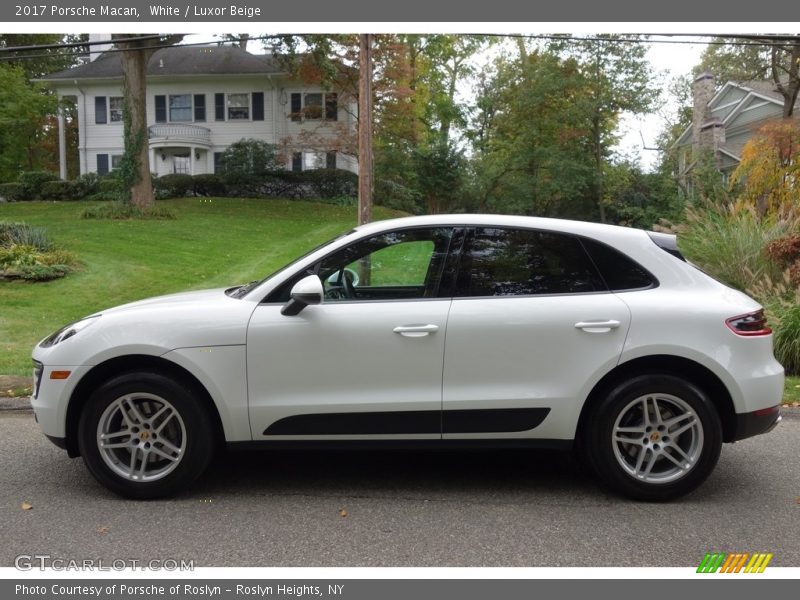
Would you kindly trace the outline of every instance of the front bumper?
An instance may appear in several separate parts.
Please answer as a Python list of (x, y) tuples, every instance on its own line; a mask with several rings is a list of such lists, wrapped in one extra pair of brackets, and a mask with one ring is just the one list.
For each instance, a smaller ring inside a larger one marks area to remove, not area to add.
[(735, 432), (731, 441), (737, 441), (768, 432), (775, 428), (782, 418), (780, 411), (780, 407), (776, 405), (771, 407), (746, 413), (736, 413)]

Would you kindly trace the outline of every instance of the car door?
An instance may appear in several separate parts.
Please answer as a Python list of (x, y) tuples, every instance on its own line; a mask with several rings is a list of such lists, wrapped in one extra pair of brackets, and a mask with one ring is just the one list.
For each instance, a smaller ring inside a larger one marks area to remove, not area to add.
[[(445, 331), (451, 299), (437, 297), (454, 229), (447, 227), (424, 227), (382, 233), (357, 241), (321, 260), (311, 268), (295, 274), (256, 308), (249, 324), (247, 342), (248, 390), (251, 428), (254, 440), (390, 439), (395, 438), (439, 439), (441, 435), (441, 386)], [(295, 317), (280, 314), (293, 284), (310, 273), (320, 276), (325, 294), (321, 305), (307, 306)]]
[(619, 359), (630, 320), (628, 307), (608, 290), (578, 237), (556, 232), (483, 226), (469, 233), (462, 252), (449, 320), (443, 379), (443, 439), (496, 438), (572, 439), (583, 399), (602, 373), (607, 372)]

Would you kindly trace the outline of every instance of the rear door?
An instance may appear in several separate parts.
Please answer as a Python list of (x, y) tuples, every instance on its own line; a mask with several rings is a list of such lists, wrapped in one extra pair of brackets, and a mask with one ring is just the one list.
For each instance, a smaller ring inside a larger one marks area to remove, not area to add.
[(579, 238), (565, 233), (497, 227), (481, 227), (470, 231), (462, 252), (448, 324), (443, 377), (443, 439), (508, 438), (572, 439), (583, 398), (601, 375), (617, 364), (631, 319), (626, 305), (608, 290)]

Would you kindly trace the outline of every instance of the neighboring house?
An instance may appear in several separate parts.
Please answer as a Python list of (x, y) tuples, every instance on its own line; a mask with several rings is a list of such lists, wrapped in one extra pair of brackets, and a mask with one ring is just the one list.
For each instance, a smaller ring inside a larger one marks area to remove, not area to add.
[(783, 96), (776, 90), (773, 81), (726, 82), (720, 90), (716, 91), (714, 75), (707, 72), (696, 77), (692, 87), (693, 103), (693, 120), (674, 145), (677, 151), (679, 176), (682, 181), (687, 182), (701, 150), (707, 149), (713, 152), (725, 180), (739, 164), (743, 147), (753, 134), (769, 121), (782, 118)]
[[(243, 138), (256, 138), (279, 146), (287, 169), (337, 168), (357, 172), (357, 159), (338, 151), (342, 132), (355, 132), (357, 103), (352, 97), (305, 83), (291, 77), (273, 56), (251, 54), (235, 46), (173, 46), (156, 51), (149, 62), (147, 73), (147, 120), (149, 127), (150, 170), (156, 175), (172, 173), (202, 174), (219, 171), (221, 154), (229, 145)], [(104, 52), (82, 65), (46, 76), (39, 81), (54, 89), (60, 99), (66, 97), (76, 102), (79, 127), (79, 155), (80, 173), (106, 173), (115, 168), (123, 153), (123, 123), (122, 70), (119, 52)], [(66, 156), (63, 117), (59, 117), (61, 177), (66, 177)], [(315, 148), (302, 147), (303, 140), (312, 140)]]

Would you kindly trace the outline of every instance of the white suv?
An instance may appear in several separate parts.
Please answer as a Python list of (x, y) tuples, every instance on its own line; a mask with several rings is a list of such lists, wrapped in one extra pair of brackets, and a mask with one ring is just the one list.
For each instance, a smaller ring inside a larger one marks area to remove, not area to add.
[(204, 471), (217, 444), (246, 447), (318, 447), (324, 444), (440, 448), (469, 446), (551, 447), (580, 450), (602, 481), (624, 495), (643, 500), (671, 500), (697, 487), (713, 470), (723, 444), (768, 431), (779, 421), (784, 375), (772, 352), (772, 337), (759, 304), (707, 276), (681, 258), (673, 236), (585, 222), (491, 215), (442, 215), (383, 221), (359, 227), (315, 250), (263, 280), (245, 286), (165, 296), (106, 310), (62, 328), (35, 347), (34, 412), (45, 434), (73, 457), (81, 455), (92, 474), (111, 490), (131, 498), (154, 498), (183, 490)]

